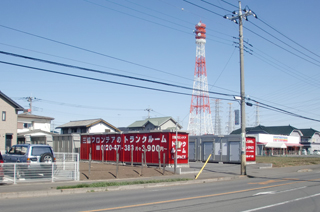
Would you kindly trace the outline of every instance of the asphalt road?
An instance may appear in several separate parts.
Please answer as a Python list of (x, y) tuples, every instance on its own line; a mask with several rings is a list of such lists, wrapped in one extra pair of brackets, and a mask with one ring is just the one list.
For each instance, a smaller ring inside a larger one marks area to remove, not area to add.
[(153, 188), (143, 188), (134, 190), (130, 190), (107, 192), (96, 192), (81, 194), (26, 198), (12, 199), (0, 199), (0, 211), (9, 212), (13, 211), (38, 212), (65, 211), (63, 212), (76, 211), (165, 211), (223, 211), (227, 212), (240, 211), (286, 211), (299, 212), (320, 211), (320, 170), (315, 170), (311, 172), (301, 172), (279, 173), (271, 177), (257, 176), (250, 178), (240, 178), (235, 180), (210, 183), (184, 185), (176, 186), (168, 186)]

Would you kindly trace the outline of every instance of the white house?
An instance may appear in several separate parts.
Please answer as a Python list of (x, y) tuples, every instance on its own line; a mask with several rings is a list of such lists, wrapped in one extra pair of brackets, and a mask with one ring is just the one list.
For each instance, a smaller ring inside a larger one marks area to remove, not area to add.
[(43, 144), (52, 144), (49, 142), (52, 142), (52, 137), (53, 133), (49, 132), (51, 131), (51, 121), (55, 119), (54, 118), (42, 116), (40, 116), (28, 113), (21, 113), (23, 114), (18, 114), (18, 126), (17, 130), (18, 134), (18, 143), (22, 143)]
[(314, 150), (320, 151), (320, 132), (317, 131), (311, 128), (307, 129), (300, 129), (300, 130), (303, 134), (303, 136), (301, 138), (301, 144), (305, 145), (304, 146), (303, 148), (310, 154), (312, 154)]
[(71, 121), (58, 127), (56, 127), (61, 129), (61, 134), (83, 133), (96, 133), (115, 132), (120, 132), (120, 130), (102, 119), (92, 119), (88, 120)]
[(39, 130), (47, 132), (50, 132), (51, 130), (51, 121), (55, 119), (54, 118), (42, 116), (40, 116), (28, 113), (21, 113), (23, 114), (18, 114), (18, 127), (17, 132), (19, 133), (23, 133), (35, 130)]
[(183, 127), (176, 122), (172, 117), (158, 117), (156, 118), (148, 118), (144, 120), (137, 121), (128, 126), (127, 129), (131, 131), (135, 131), (152, 130), (157, 130), (176, 129), (177, 126), (179, 130)]

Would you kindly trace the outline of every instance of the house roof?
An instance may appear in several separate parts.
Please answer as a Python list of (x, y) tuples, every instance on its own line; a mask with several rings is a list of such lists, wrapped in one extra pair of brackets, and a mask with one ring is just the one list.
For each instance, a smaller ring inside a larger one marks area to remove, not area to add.
[(28, 118), (39, 119), (54, 120), (54, 118), (50, 117), (36, 115), (28, 113), (21, 113), (23, 114), (18, 114), (18, 118)]
[(120, 132), (120, 130), (114, 126), (107, 122), (102, 119), (88, 119), (90, 120), (85, 120), (71, 121), (67, 123), (57, 127), (58, 128), (62, 128), (79, 127), (89, 127), (102, 122), (111, 128), (118, 132)]
[(55, 133), (49, 132), (38, 129), (33, 130), (19, 133), (17, 135), (19, 136), (30, 135), (38, 133), (44, 133), (42, 134), (53, 135), (57, 133)]
[[(178, 123), (171, 117), (158, 117), (156, 118), (148, 118), (144, 120), (140, 120), (135, 122), (128, 126), (128, 128), (137, 128), (144, 127), (149, 123), (153, 124), (155, 127), (159, 127), (161, 126), (168, 121), (171, 120), (175, 123)], [(180, 128), (182, 127), (178, 124), (178, 125)]]
[(309, 137), (310, 138), (316, 133), (320, 134), (319, 132), (311, 128), (307, 129), (299, 129), (302, 133), (304, 138), (305, 137)]
[(23, 111), (24, 109), (24, 108), (10, 98), (0, 91), (0, 98), (7, 102), (9, 104), (17, 110), (19, 111)]
[[(298, 131), (300, 130), (296, 128), (289, 125), (287, 126), (268, 126), (268, 127), (261, 125), (254, 127), (250, 127), (246, 128), (246, 133), (249, 134), (256, 134), (261, 133), (268, 134), (285, 135), (289, 135), (294, 131)], [(233, 134), (241, 134), (241, 129), (237, 129), (230, 133)]]

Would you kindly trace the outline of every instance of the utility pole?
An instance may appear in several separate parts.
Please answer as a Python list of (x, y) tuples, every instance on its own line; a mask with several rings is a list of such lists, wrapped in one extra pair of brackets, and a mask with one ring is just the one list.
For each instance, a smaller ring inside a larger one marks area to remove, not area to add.
[(255, 126), (259, 126), (260, 125), (259, 112), (259, 103), (257, 103), (256, 108), (256, 119)]
[(29, 106), (30, 110), (29, 108), (29, 113), (32, 114), (32, 106), (33, 100), (40, 100), (35, 97), (23, 97), (23, 99), (25, 99), (29, 102)]
[(244, 69), (243, 48), (243, 17), (246, 21), (247, 20), (247, 16), (253, 15), (256, 19), (257, 17), (255, 13), (254, 13), (250, 10), (244, 9), (242, 12), (241, 5), (241, 1), (239, 1), (239, 10), (238, 12), (234, 11), (232, 17), (225, 16), (223, 17), (236, 23), (238, 19), (239, 21), (239, 38), (240, 60), (240, 91), (241, 113), (241, 169), (240, 171), (241, 175), (246, 175), (246, 134), (245, 115), (246, 117), (245, 110), (245, 94), (244, 73)]
[(144, 110), (147, 111), (148, 111), (148, 120), (150, 117), (150, 111), (153, 111), (150, 107)]

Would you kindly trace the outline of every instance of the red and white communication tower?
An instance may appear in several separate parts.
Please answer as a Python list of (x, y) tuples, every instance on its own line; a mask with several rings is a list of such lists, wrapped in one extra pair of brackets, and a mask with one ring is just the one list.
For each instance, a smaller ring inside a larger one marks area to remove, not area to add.
[(195, 32), (196, 44), (196, 56), (195, 67), (193, 88), (193, 92), (191, 102), (188, 129), (190, 135), (196, 135), (213, 134), (213, 127), (209, 97), (206, 67), (205, 54), (206, 32), (206, 25), (200, 21), (195, 27), (196, 28)]

